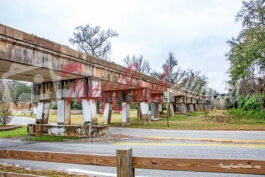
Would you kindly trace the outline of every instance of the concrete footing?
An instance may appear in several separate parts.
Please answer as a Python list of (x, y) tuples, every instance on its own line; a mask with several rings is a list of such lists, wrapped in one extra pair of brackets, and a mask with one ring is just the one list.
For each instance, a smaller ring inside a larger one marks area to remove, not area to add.
[(101, 136), (105, 134), (109, 133), (109, 131), (108, 126), (102, 125), (103, 126), (93, 125), (60, 125), (40, 124), (28, 124), (27, 127), (28, 135), (51, 135), (58, 136), (76, 136), (80, 138), (89, 138), (93, 137), (93, 138)]

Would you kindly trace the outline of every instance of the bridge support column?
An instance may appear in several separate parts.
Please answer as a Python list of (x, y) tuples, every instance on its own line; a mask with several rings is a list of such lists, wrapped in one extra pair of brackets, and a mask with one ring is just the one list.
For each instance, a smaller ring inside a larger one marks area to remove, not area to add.
[(111, 122), (112, 108), (112, 103), (104, 103), (104, 124), (110, 124)]
[(211, 104), (210, 103), (206, 103), (206, 108), (208, 111), (211, 110)]
[(69, 99), (65, 99), (61, 100), (58, 100), (57, 103), (58, 117), (57, 124), (71, 124), (71, 103), (70, 105), (71, 100)]
[(130, 125), (130, 104), (127, 102), (122, 102), (122, 126), (125, 126)]
[(93, 124), (97, 124), (98, 122), (97, 115), (96, 100), (94, 99), (90, 99), (89, 102), (90, 102), (90, 106), (92, 118), (92, 122)]
[(48, 124), (49, 116), (49, 114), (50, 102), (40, 101), (38, 104), (37, 109), (36, 124)]
[(151, 103), (151, 119), (159, 118), (159, 104), (157, 103)]
[(148, 114), (149, 110), (148, 103), (146, 102), (140, 102), (140, 107), (141, 113), (143, 124), (147, 124), (151, 122), (150, 118)]
[(187, 105), (189, 106), (189, 112), (194, 112), (194, 105), (192, 104)]
[(205, 112), (206, 111), (209, 111), (208, 103), (207, 105), (205, 102), (204, 107)]
[(93, 99), (88, 99), (90, 100), (84, 99), (82, 101), (82, 105), (84, 120), (84, 124), (89, 124), (93, 123), (95, 124), (99, 123), (97, 121), (97, 116), (96, 101)]
[(168, 113), (167, 112), (168, 117), (173, 117), (174, 115), (174, 111), (173, 104), (172, 103), (168, 103), (167, 105), (167, 109)]
[(163, 108), (163, 106), (164, 105), (160, 104), (158, 106), (158, 111), (161, 112), (162, 112)]
[(44, 124), (48, 124), (49, 118), (50, 103), (51, 102), (45, 102), (44, 105), (44, 112), (43, 110), (44, 113), (42, 121), (43, 120), (42, 124), (43, 123)]
[(71, 99), (65, 99), (65, 119), (64, 124), (69, 125), (71, 124)]
[(195, 104), (194, 105), (195, 112), (198, 112), (199, 111), (199, 107), (197, 103)]
[(64, 124), (65, 120), (65, 100), (57, 100), (57, 109), (58, 115), (57, 120), (57, 124), (62, 125), (60, 124)]
[(42, 123), (43, 111), (44, 106), (44, 102), (38, 102), (37, 108), (36, 123), (37, 124), (41, 124)]
[(184, 103), (180, 103), (180, 110), (181, 114), (186, 115), (187, 113), (186, 104)]
[(85, 99), (83, 99), (82, 102), (82, 108), (83, 112), (84, 122), (85, 125), (93, 123), (92, 122), (92, 117), (90, 105), (89, 100)]
[(150, 105), (151, 113), (150, 115), (151, 119), (151, 120), (155, 118), (155, 103), (151, 103)]
[(137, 112), (137, 117), (140, 119), (142, 119), (141, 108), (140, 103), (141, 102), (137, 103), (138, 107)]
[(204, 111), (204, 108), (202, 103), (200, 103), (199, 106), (199, 111)]

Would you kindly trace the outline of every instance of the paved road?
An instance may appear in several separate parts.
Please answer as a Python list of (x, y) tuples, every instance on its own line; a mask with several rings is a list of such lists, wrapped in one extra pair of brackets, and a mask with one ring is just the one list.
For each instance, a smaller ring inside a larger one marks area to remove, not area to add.
[[(26, 141), (14, 140), (0, 139), (0, 149), (16, 149), (46, 151), (83, 153), (94, 154), (116, 154), (116, 149), (125, 148), (133, 148), (133, 155), (142, 156), (152, 156), (190, 158), (209, 158), (232, 159), (246, 159), (265, 160), (265, 132), (239, 131), (194, 131), (172, 130), (165, 130), (116, 128), (110, 128), (111, 133), (120, 134), (126, 134), (133, 137), (125, 139), (123, 139), (115, 143), (91, 143), (93, 144), (79, 142), (47, 143), (25, 142)], [(85, 170), (81, 172), (89, 173), (92, 176), (115, 176), (116, 169), (108, 167), (89, 166), (68, 164), (51, 163), (8, 160), (1, 159), (0, 162), (5, 162), (18, 164), (24, 167), (29, 167), (33, 169), (51, 169), (76, 171)], [(143, 176), (168, 177), (182, 176), (189, 177), (193, 176), (210, 177), (237, 177), (256, 176), (254, 175), (224, 174), (220, 173), (177, 172), (173, 171), (142, 170), (136, 169), (136, 176)], [(97, 172), (103, 172), (106, 174), (97, 174)]]

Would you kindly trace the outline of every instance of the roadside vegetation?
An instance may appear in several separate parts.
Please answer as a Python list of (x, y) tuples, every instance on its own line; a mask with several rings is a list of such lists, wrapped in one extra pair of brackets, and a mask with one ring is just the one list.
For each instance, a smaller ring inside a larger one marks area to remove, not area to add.
[[(162, 115), (160, 120), (153, 121), (149, 124), (145, 125), (142, 124), (142, 120), (132, 116), (130, 124), (128, 127), (133, 128), (167, 129), (186, 130), (265, 130), (264, 124), (256, 121), (252, 119), (245, 119), (243, 118), (239, 120), (236, 118), (230, 115), (229, 111), (225, 110), (212, 110), (214, 111), (202, 112), (193, 112), (186, 115), (176, 115), (169, 119), (169, 128), (167, 122), (166, 115)], [(116, 126), (121, 127), (121, 118), (112, 119), (110, 126)]]
[(229, 95), (225, 100), (225, 106), (229, 111), (229, 115), (232, 120), (240, 122), (245, 121), (249, 122), (250, 121), (258, 123), (265, 123), (265, 57), (264, 53), (265, 49), (265, 2), (258, 0), (252, 0), (248, 1), (243, 1), (241, 10), (236, 14), (236, 21), (242, 23), (242, 31), (236, 36), (227, 41), (230, 48), (226, 55), (228, 60), (230, 63), (229, 74), (230, 78), (228, 82), (230, 89)]
[[(35, 170), (27, 169), (19, 167), (17, 167), (13, 165), (4, 164), (0, 164), (0, 171), (3, 172), (8, 172), (17, 173), (13, 175), (16, 176), (21, 176), (16, 174), (20, 174), (35, 175), (50, 177), (88, 177), (87, 175), (83, 175), (71, 174), (64, 172), (57, 171), (53, 170)], [(7, 175), (10, 176), (12, 175)]]
[(72, 136), (53, 136), (40, 135), (36, 136), (32, 136), (24, 138), (23, 139), (23, 140), (30, 141), (45, 142), (62, 142), (66, 140), (74, 140), (78, 139), (78, 137)]

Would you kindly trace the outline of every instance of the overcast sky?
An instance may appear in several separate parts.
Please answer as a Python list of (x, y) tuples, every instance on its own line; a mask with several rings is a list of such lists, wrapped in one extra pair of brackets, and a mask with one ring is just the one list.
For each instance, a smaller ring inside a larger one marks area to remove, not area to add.
[(119, 32), (119, 37), (111, 39), (112, 45), (111, 61), (123, 65), (122, 59), (129, 55), (143, 55), (144, 59), (148, 60), (152, 68), (157, 71), (163, 72), (161, 68), (167, 57), (169, 52), (173, 52), (179, 63), (183, 69), (191, 69), (195, 71), (199, 71), (208, 77), (209, 86), (221, 93), (226, 92), (225, 87), (225, 83), (228, 79), (227, 71), (229, 67), (225, 54), (229, 49), (226, 42), (230, 38), (237, 35), (241, 29), (241, 23), (235, 23), (235, 15), (241, 8), (241, 0), (129, 0), (41, 0), (1, 0), (0, 5), (0, 23), (71, 47), (69, 41), (76, 26), (89, 24), (93, 26), (101, 26), (103, 30), (110, 28)]

